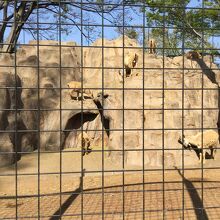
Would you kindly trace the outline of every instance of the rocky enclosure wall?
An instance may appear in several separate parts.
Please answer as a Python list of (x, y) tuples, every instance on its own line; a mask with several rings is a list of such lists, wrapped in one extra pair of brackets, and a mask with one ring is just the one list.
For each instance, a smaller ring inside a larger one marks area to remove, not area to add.
[[(104, 133), (104, 145), (111, 150), (120, 150), (124, 148), (126, 165), (143, 166), (143, 148), (145, 153), (145, 165), (152, 167), (161, 167), (163, 160), (162, 150), (164, 149), (164, 160), (167, 167), (180, 165), (182, 160), (182, 146), (178, 143), (178, 139), (182, 132), (183, 127), (185, 135), (198, 133), (203, 125), (203, 129), (216, 128), (219, 118), (219, 70), (213, 70), (209, 68), (217, 68), (210, 60), (208, 56), (198, 62), (184, 59), (184, 71), (183, 67), (183, 57), (167, 58), (151, 55), (139, 48), (137, 43), (133, 40), (125, 38), (125, 46), (124, 53), (122, 47), (124, 41), (120, 38), (115, 40), (103, 40), (106, 48), (102, 49), (102, 39), (98, 40), (92, 45), (97, 47), (83, 48), (83, 61), (81, 65), (81, 49), (74, 43), (63, 43), (61, 47), (54, 41), (39, 41), (39, 51), (35, 41), (18, 49), (15, 60), (14, 55), (5, 55), (0, 58), (0, 80), (1, 84), (0, 101), (1, 108), (0, 115), (0, 129), (5, 132), (0, 132), (0, 166), (11, 164), (20, 158), (20, 153), (16, 153), (16, 145), (18, 152), (30, 152), (37, 149), (55, 151), (66, 148), (79, 146), (81, 142), (77, 138), (82, 126), (92, 139), (91, 146), (97, 146), (102, 144), (102, 128), (107, 129)], [(83, 87), (92, 88), (94, 100), (88, 98), (82, 102), (70, 98), (67, 88), (67, 83), (72, 80), (83, 81)], [(132, 72), (132, 76), (124, 79), (124, 84), (119, 72), (123, 74), (123, 54), (136, 53), (139, 57), (137, 66)], [(196, 155), (189, 151), (184, 151), (186, 165), (197, 163)], [(113, 159), (119, 161), (122, 157), (122, 152), (113, 151), (108, 155)], [(12, 131), (19, 130), (15, 137)], [(202, 103), (204, 109), (201, 111)], [(13, 89), (17, 85), (17, 90)], [(36, 89), (39, 85), (40, 90)]]

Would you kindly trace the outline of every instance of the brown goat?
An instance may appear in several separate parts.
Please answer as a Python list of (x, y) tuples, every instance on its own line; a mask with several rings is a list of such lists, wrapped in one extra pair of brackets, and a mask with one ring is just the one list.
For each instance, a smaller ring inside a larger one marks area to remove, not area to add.
[(156, 54), (156, 40), (154, 39), (149, 39), (148, 45), (149, 47), (149, 54)]

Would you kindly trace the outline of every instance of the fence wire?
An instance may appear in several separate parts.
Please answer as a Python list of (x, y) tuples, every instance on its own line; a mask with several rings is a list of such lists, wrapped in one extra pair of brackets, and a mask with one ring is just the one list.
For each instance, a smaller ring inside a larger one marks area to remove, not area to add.
[[(219, 219), (220, 213), (220, 156), (218, 156), (219, 138), (219, 24), (220, 4), (216, 1), (184, 1), (180, 2), (168, 1), (42, 1), (0, 1), (0, 171), (0, 219), (118, 219)], [(213, 26), (209, 26), (208, 19), (213, 19)]]

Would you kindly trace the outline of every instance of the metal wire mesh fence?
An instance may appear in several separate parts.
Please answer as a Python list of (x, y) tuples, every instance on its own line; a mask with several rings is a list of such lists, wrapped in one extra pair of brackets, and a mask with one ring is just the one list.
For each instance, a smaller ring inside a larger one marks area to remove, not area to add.
[(147, 1), (39, 1), (0, 1), (0, 157), (0, 219), (157, 219), (219, 219), (220, 211), (219, 180), (220, 157), (217, 152), (219, 141), (219, 61), (220, 1), (167, 1), (163, 0)]

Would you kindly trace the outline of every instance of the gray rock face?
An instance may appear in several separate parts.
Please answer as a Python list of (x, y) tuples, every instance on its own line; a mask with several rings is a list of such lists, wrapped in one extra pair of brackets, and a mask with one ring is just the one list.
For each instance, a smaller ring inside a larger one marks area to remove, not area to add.
[[(49, 42), (41, 42), (41, 45), (37, 51), (36, 42), (32, 41), (28, 46), (21, 47), (17, 52), (16, 57), (16, 69), (14, 69), (15, 61), (14, 56), (7, 54), (1, 57), (0, 64), (8, 67), (4, 67), (0, 69), (1, 75), (0, 80), (1, 86), (10, 88), (1, 89), (0, 94), (0, 103), (1, 107), (0, 118), (0, 128), (5, 132), (0, 148), (4, 152), (16, 152), (15, 147), (20, 152), (30, 152), (40, 147), (43, 150), (50, 150), (57, 151), (63, 145), (62, 140), (57, 134), (63, 133), (64, 126), (70, 117), (80, 111), (79, 105), (64, 101), (67, 93), (66, 86), (67, 82), (74, 80), (80, 80), (80, 66), (79, 64), (80, 50), (74, 47), (76, 44), (70, 44), (67, 48), (67, 44), (63, 44), (61, 49), (62, 53), (60, 58), (60, 48), (56, 46), (59, 44), (53, 41)], [(11, 156), (5, 154), (2, 155), (1, 166), (7, 165), (12, 163), (16, 160), (13, 155)], [(60, 107), (65, 108), (60, 115), (59, 111)], [(63, 125), (60, 128), (60, 117), (61, 116)], [(15, 94), (15, 84), (18, 87)], [(15, 82), (15, 75), (17, 76), (16, 83)], [(71, 104), (67, 107), (65, 104)], [(17, 111), (12, 110), (17, 108)], [(51, 46), (44, 46), (46, 44)], [(68, 110), (65, 109), (72, 108)], [(48, 128), (51, 130), (46, 130)]]
[(13, 164), (16, 160), (16, 155), (15, 150), (11, 141), (9, 137), (8, 133), (1, 133), (0, 136), (0, 150), (1, 148), (0, 157), (0, 167), (1, 167)]
[[(19, 76), (10, 72), (5, 72), (3, 71), (0, 75), (0, 86), (1, 84), (0, 93), (0, 128), (1, 132), (0, 136), (0, 145), (1, 153), (0, 157), (1, 161), (0, 163), (0, 167), (6, 165), (10, 164), (14, 162), (20, 158), (20, 142), (22, 138), (23, 134), (19, 132), (16, 135), (16, 131), (22, 129), (19, 117), (20, 109), (24, 107), (21, 98), (21, 82)], [(14, 155), (15, 150), (18, 152)]]
[[(17, 66), (16, 70), (17, 78), (17, 84), (21, 84), (22, 91), (17, 89), (17, 104), (15, 100), (15, 93), (5, 89), (0, 90), (0, 101), (1, 109), (10, 109), (10, 111), (0, 110), (0, 129), (6, 131), (1, 140), (0, 152), (16, 152), (14, 137), (8, 134), (7, 129), (21, 130), (16, 146), (19, 151), (30, 152), (38, 148), (44, 151), (56, 151), (71, 147), (78, 147), (82, 144), (78, 137), (83, 128), (91, 139), (91, 146), (103, 146), (109, 150), (125, 150), (124, 153), (119, 151), (113, 151), (109, 154), (112, 159), (121, 162), (123, 158), (126, 165), (138, 166), (159, 167), (164, 163), (166, 168), (181, 164), (183, 152), (178, 140), (183, 130), (186, 135), (191, 135), (208, 128), (216, 129), (219, 122), (219, 90), (220, 72), (208, 69), (208, 67), (216, 67), (207, 56), (198, 62), (185, 59), (183, 73), (183, 57), (164, 58), (147, 53), (138, 47), (137, 43), (133, 40), (125, 38), (125, 47), (135, 47), (131, 48), (119, 49), (123, 44), (123, 38), (109, 41), (104, 39), (105, 50), (103, 59), (101, 48), (90, 47), (83, 50), (83, 66), (88, 68), (81, 68), (81, 50), (73, 43), (63, 43), (62, 47), (58, 47), (58, 41), (42, 41), (38, 51), (35, 40), (17, 50), (16, 58)], [(74, 80), (83, 82), (83, 88), (91, 89), (95, 100), (88, 98), (84, 101), (71, 99), (68, 93), (67, 83)], [(136, 53), (139, 57), (137, 67), (131, 71), (131, 77), (123, 77), (123, 54)], [(14, 85), (14, 81), (4, 80), (13, 74), (15, 70), (11, 68), (1, 68), (1, 85), (9, 86)], [(184, 151), (185, 166), (197, 163), (196, 155), (188, 151)], [(19, 159), (10, 153), (6, 153), (2, 158), (0, 166), (11, 164)], [(0, 59), (0, 63), (14, 66), (15, 61), (13, 55), (6, 55)], [(12, 118), (12, 109), (20, 109), (17, 113), (17, 123)], [(102, 46), (102, 39), (94, 42), (94, 46)], [(163, 62), (165, 67), (163, 72)]]

